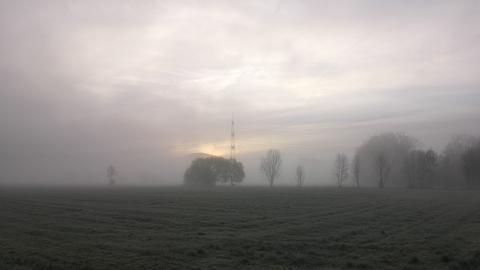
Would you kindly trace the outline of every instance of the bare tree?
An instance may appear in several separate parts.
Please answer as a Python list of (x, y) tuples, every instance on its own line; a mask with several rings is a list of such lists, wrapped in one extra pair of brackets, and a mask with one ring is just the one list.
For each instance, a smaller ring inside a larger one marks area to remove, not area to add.
[(384, 188), (385, 185), (390, 173), (391, 167), (388, 160), (386, 156), (383, 152), (379, 154), (378, 155), (375, 160), (375, 167), (379, 182), (378, 183), (379, 188)]
[(434, 183), (434, 172), (436, 168), (437, 160), (437, 154), (431, 149), (427, 151), (419, 150), (412, 150), (409, 154), (405, 159), (404, 164), (404, 170), (408, 180), (408, 188), (431, 188)]
[(403, 167), (404, 161), (410, 151), (411, 151), (417, 147), (418, 141), (413, 137), (400, 133), (383, 133), (371, 137), (359, 147), (357, 148), (357, 152), (361, 161), (361, 171), (362, 185), (370, 184), (374, 185), (378, 185), (378, 177), (376, 167), (377, 158), (381, 152), (388, 158), (388, 163), (390, 168), (388, 180), (393, 185), (404, 185), (407, 179), (404, 174)]
[(281, 155), (279, 151), (275, 149), (269, 149), (265, 157), (261, 160), (261, 164), (260, 169), (261, 171), (267, 179), (268, 182), (271, 188), (273, 186), (275, 179), (279, 178), (281, 164), (282, 162)]
[(407, 183), (408, 188), (415, 188), (417, 183), (417, 170), (418, 172), (417, 165), (418, 157), (419, 150), (415, 150), (410, 152), (408, 156), (404, 159), (404, 162), (403, 169), (407, 178)]
[(467, 179), (467, 188), (480, 188), (480, 142), (477, 145), (465, 151), (465, 152), (462, 156), (463, 167), (463, 171)]
[(358, 153), (356, 153), (352, 161), (352, 171), (353, 179), (354, 183), (357, 188), (360, 187), (360, 159)]
[(340, 153), (336, 155), (335, 164), (335, 169), (334, 173), (337, 181), (338, 187), (342, 187), (343, 183), (348, 179), (348, 171), (349, 169), (348, 158), (345, 154), (341, 153)]
[(296, 171), (295, 179), (298, 187), (302, 187), (304, 183), (305, 179), (305, 172), (303, 166), (299, 165), (298, 164)]
[(425, 153), (425, 163), (424, 161), (425, 166), (424, 171), (425, 169), (425, 178), (423, 184), (422, 182), (422, 187), (426, 188), (430, 188), (434, 186), (435, 184), (435, 172), (437, 168), (438, 164), (438, 155), (434, 150), (430, 149)]
[(440, 176), (442, 180), (443, 184), (445, 188), (456, 187), (464, 187), (469, 185), (469, 177), (465, 174), (464, 167), (464, 163), (463, 156), (468, 150), (472, 148), (480, 142), (480, 137), (477, 137), (465, 135), (455, 135), (446, 146), (443, 153), (440, 163)]
[(118, 174), (116, 169), (113, 165), (109, 165), (111, 166), (108, 166), (107, 171), (108, 182), (110, 186), (113, 186), (115, 183), (115, 177), (119, 175)]

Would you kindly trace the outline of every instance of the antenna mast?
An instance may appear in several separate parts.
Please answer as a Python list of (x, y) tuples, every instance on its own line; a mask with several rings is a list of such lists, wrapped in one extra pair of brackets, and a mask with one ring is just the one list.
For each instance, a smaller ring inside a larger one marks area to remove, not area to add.
[(231, 161), (236, 158), (235, 157), (236, 146), (235, 141), (235, 129), (234, 116), (232, 112), (231, 129), (231, 134), (230, 155), (230, 159)]
[(235, 158), (235, 152), (236, 148), (235, 139), (235, 131), (234, 116), (232, 112), (231, 127), (231, 133), (230, 152), (230, 176), (229, 174), (230, 185), (234, 186), (233, 174), (233, 170), (234, 170), (233, 166), (233, 162)]

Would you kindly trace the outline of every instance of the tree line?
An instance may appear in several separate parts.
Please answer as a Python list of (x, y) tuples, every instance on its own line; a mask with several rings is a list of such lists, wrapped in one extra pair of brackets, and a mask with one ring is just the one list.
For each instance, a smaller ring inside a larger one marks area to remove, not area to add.
[[(355, 187), (366, 186), (376, 186), (381, 189), (387, 186), (414, 188), (480, 188), (480, 138), (471, 136), (454, 136), (442, 152), (438, 153), (431, 149), (423, 150), (418, 140), (405, 134), (389, 132), (377, 135), (371, 137), (358, 147), (350, 159), (345, 153), (339, 153), (335, 156), (333, 164), (333, 176), (338, 187), (343, 187), (350, 181)], [(183, 176), (185, 185), (204, 186), (212, 186), (218, 183), (227, 183), (231, 185), (242, 182), (245, 176), (242, 163), (234, 159), (229, 160), (221, 157), (207, 157), (194, 160)], [(260, 171), (271, 188), (275, 182), (279, 177), (282, 164), (282, 157), (280, 151), (276, 149), (269, 149), (260, 162)], [(305, 184), (306, 174), (304, 167), (298, 164), (293, 179), (294, 183), (300, 187)]]
[(423, 150), (418, 140), (413, 137), (400, 133), (384, 133), (370, 138), (358, 147), (350, 162), (346, 154), (338, 153), (335, 162), (335, 174), (338, 186), (342, 187), (348, 177), (348, 173), (351, 172), (354, 185), (359, 187), (361, 183), (366, 186), (376, 186), (380, 188), (387, 186), (414, 188), (480, 188), (480, 138), (471, 136), (461, 135), (454, 136), (446, 146), (442, 152), (438, 153), (431, 149)]

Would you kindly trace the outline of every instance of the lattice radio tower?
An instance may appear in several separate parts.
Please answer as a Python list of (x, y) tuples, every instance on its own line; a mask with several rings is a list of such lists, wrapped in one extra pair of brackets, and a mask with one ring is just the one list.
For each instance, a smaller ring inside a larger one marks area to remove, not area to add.
[(234, 116), (232, 112), (231, 129), (231, 134), (230, 151), (230, 159), (232, 162), (234, 158), (235, 159), (236, 146), (235, 139), (235, 129)]

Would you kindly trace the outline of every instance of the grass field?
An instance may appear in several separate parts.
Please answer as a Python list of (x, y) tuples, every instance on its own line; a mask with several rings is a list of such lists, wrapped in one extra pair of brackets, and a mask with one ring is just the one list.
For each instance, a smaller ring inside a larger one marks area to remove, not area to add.
[(118, 188), (113, 189), (89, 188), (72, 189), (62, 188), (4, 188), (0, 190), (0, 269), (310, 269), (480, 269), (480, 192), (429, 190), (378, 189), (290, 188), (215, 188), (211, 190), (191, 190), (180, 188)]

